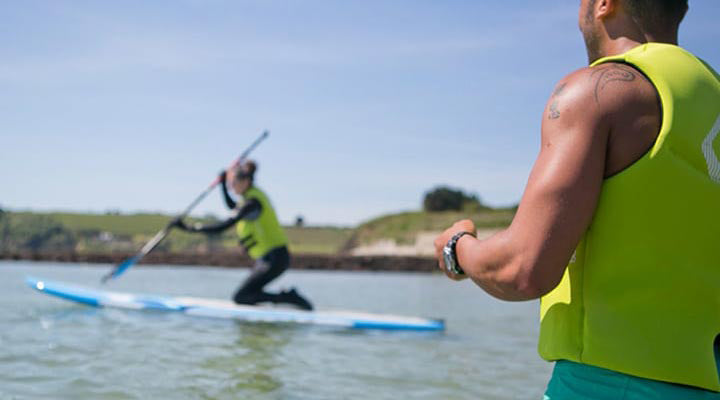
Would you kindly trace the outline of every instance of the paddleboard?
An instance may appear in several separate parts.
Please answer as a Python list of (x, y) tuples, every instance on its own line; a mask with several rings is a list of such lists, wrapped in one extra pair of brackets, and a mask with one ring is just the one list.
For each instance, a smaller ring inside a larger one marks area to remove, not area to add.
[(445, 329), (443, 320), (339, 310), (325, 310), (307, 311), (291, 308), (238, 305), (230, 301), (189, 297), (174, 297), (136, 294), (108, 291), (59, 282), (44, 280), (29, 277), (25, 280), (30, 287), (42, 293), (79, 303), (97, 307), (108, 307), (124, 309), (177, 312), (192, 316), (232, 319), (251, 322), (280, 323), (290, 323), (331, 326), (361, 329), (426, 331), (441, 331)]

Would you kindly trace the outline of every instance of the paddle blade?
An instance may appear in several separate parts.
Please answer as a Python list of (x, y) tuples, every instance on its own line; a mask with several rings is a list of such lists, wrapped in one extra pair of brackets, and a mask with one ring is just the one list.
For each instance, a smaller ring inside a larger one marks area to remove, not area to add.
[(101, 281), (104, 285), (108, 280), (113, 279), (119, 276), (126, 270), (135, 264), (140, 258), (136, 255), (124, 261), (120, 264), (115, 267), (111, 272), (103, 276)]

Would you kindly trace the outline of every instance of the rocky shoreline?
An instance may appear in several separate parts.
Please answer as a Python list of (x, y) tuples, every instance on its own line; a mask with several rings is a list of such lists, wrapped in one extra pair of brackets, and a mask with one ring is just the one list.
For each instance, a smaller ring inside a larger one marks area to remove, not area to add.
[[(433, 272), (437, 270), (436, 262), (433, 258), (418, 256), (401, 256), (379, 255), (367, 256), (335, 255), (293, 254), (291, 264), (292, 269), (315, 270), (359, 271), (427, 272)], [(253, 262), (249, 257), (237, 252), (224, 251), (209, 253), (180, 253), (158, 252), (147, 255), (142, 261), (142, 265), (196, 265), (238, 268), (251, 266)], [(0, 260), (21, 260), (105, 264), (118, 264), (132, 255), (120, 253), (94, 253), (56, 252), (18, 252), (14, 253), (0, 253)]]

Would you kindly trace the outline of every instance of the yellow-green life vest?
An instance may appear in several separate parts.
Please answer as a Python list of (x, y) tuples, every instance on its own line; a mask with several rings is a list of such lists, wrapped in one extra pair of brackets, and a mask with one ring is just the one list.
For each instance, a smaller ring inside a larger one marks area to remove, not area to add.
[(598, 60), (593, 66), (610, 61), (630, 64), (645, 74), (657, 89), (662, 107), (662, 126), (654, 146), (642, 158), (626, 169), (604, 181), (595, 214), (558, 286), (541, 300), (541, 325), (538, 353), (546, 360), (564, 359), (600, 367), (640, 377), (720, 391), (720, 384), (713, 351), (713, 342), (720, 333), (720, 161), (720, 79), (714, 71), (690, 53), (674, 45), (647, 43), (621, 55)]
[(249, 255), (254, 259), (260, 258), (272, 249), (288, 245), (288, 240), (278, 220), (275, 212), (267, 196), (258, 188), (253, 186), (246, 191), (243, 196), (246, 201), (254, 198), (261, 204), (262, 210), (259, 217), (254, 220), (242, 220), (237, 223), (237, 232), (242, 244), (247, 250)]

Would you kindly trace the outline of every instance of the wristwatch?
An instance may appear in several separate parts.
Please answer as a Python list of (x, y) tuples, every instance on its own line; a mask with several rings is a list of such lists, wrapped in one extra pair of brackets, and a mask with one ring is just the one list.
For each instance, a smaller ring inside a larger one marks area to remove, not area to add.
[(462, 231), (455, 234), (448, 242), (443, 249), (443, 257), (445, 265), (446, 270), (451, 273), (457, 275), (463, 275), (465, 274), (463, 270), (460, 266), (457, 259), (456, 248), (457, 243), (461, 237), (465, 235), (469, 235), (475, 237), (475, 234), (466, 231)]

